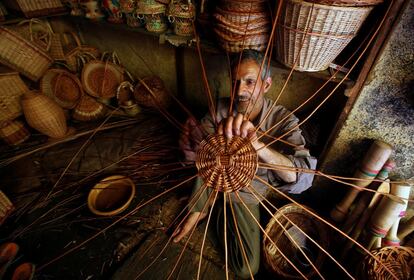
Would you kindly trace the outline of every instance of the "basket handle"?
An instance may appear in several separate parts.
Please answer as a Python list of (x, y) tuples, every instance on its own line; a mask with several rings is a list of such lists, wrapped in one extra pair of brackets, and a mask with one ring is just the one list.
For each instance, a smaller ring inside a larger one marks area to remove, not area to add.
[(63, 34), (63, 38), (65, 42), (66, 45), (70, 44), (69, 43), (67, 38), (66, 35), (70, 35), (74, 40), (77, 46), (77, 47), (81, 47), (82, 45), (78, 35), (75, 32), (71, 31), (69, 32), (64, 32)]
[(121, 89), (128, 88), (132, 94), (134, 92), (134, 88), (132, 84), (128, 81), (124, 81), (118, 86), (116, 96), (117, 100), (119, 100), (119, 96)]
[(40, 25), (46, 32), (46, 36), (42, 36), (37, 38), (37, 39), (41, 40), (45, 38), (46, 46), (46, 51), (49, 51), (51, 46), (52, 41), (51, 39), (53, 32), (53, 31), (49, 23), (47, 22), (42, 21), (38, 19), (32, 18), (33, 19), (24, 20), (20, 21), (17, 25), (17, 26), (21, 26), (25, 24), (29, 24), (29, 28), (30, 40), (33, 42), (35, 40), (34, 36), (34, 32), (33, 25), (36, 24)]

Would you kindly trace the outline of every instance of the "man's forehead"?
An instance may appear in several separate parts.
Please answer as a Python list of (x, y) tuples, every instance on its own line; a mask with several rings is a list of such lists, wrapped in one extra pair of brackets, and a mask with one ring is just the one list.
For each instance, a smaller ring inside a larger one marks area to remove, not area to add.
[(248, 60), (240, 61), (242, 62), (238, 65), (236, 64), (233, 68), (232, 70), (233, 74), (243, 75), (250, 74), (257, 74), (257, 73), (259, 70), (260, 65), (255, 61), (250, 59)]

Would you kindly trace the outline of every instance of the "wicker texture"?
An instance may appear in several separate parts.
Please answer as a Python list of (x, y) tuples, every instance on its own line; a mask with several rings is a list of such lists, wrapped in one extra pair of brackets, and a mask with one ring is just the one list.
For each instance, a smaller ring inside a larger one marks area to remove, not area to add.
[(20, 102), (20, 99), (23, 94), (28, 91), (27, 87), (18, 74), (19, 73), (6, 73), (4, 74), (0, 74), (0, 123), (6, 120), (11, 120), (21, 115), (22, 114), (22, 110)]
[(23, 74), (32, 80), (37, 81), (49, 67), (52, 62), (52, 60), (50, 56), (32, 43), (26, 40), (17, 34), (5, 28), (0, 27), (0, 63), (4, 64), (9, 67)]
[(102, 104), (98, 102), (93, 98), (87, 95), (83, 95), (80, 101), (73, 111), (73, 116), (72, 114), (73, 119), (81, 121), (90, 121), (98, 119), (104, 116), (106, 112), (106, 107)]
[(270, 20), (264, 1), (251, 1), (253, 2), (234, 0), (222, 0), (213, 15), (215, 20), (214, 25), (214, 30), (222, 47), (227, 51), (232, 52), (239, 52), (245, 49), (254, 49), (260, 51), (264, 49), (269, 39), (270, 24)]
[(22, 102), (22, 106), (25, 117), (28, 124), (35, 129), (48, 136), (52, 138), (63, 138), (67, 132), (67, 128), (65, 115), (63, 109), (55, 102), (49, 97), (45, 95), (35, 92), (28, 92), (23, 95)]
[(0, 225), (2, 225), (6, 219), (11, 213), (15, 208), (14, 207), (14, 206), (7, 196), (1, 191), (0, 192), (0, 215)]
[(107, 61), (105, 62), (97, 60), (94, 60), (89, 62), (83, 67), (82, 72), (82, 83), (86, 92), (91, 96), (98, 97), (104, 99), (108, 99), (114, 97), (116, 94), (117, 89), (119, 85), (123, 80), (123, 76), (124, 70), (123, 68), (113, 63)]
[(68, 109), (72, 109), (76, 106), (83, 94), (83, 89), (78, 77), (65, 70), (59, 69), (49, 69), (41, 79), (41, 89), (42, 93), (50, 97), (58, 104), (63, 108)]
[[(135, 87), (134, 91), (134, 95), (135, 99), (139, 105), (146, 107), (156, 108), (163, 107), (169, 107), (171, 100), (170, 94), (167, 90), (161, 78), (157, 76), (149, 76), (151, 77), (146, 77), (141, 80), (146, 84), (140, 83)], [(151, 89), (152, 93), (146, 88), (146, 86)]]
[(385, 1), (381, 0), (305, 0), (308, 2), (319, 4), (335, 6), (340, 6), (344, 7), (346, 6), (350, 7), (365, 6), (372, 6), (377, 5)]
[(166, 31), (168, 27), (167, 25), (167, 21), (166, 17), (164, 13), (159, 13), (155, 14), (146, 14), (144, 18), (145, 18), (145, 26), (146, 30), (156, 33), (161, 33)]
[[(277, 25), (276, 40), (277, 60), (289, 67), (293, 67), (296, 57), (300, 54), (294, 70), (305, 71), (319, 71), (327, 69), (329, 65), (346, 46), (356, 34), (361, 25), (373, 7), (340, 7), (314, 4), (299, 0), (286, 0), (283, 5), (281, 17)], [(311, 19), (306, 29), (309, 16)]]
[[(329, 245), (328, 232), (321, 222), (309, 214), (302, 208), (294, 204), (288, 204), (278, 210), (269, 222), (265, 231), (274, 243), (274, 244), (266, 237), (264, 237), (263, 244), (263, 248), (266, 265), (282, 279), (303, 279), (292, 266), (285, 260), (280, 251), (309, 279), (316, 273), (312, 267), (292, 240), (293, 240), (300, 246), (302, 250), (314, 264), (317, 269), (321, 268), (326, 256), (320, 249), (301, 232), (297, 229), (296, 225), (321, 246), (326, 249)], [(285, 217), (289, 218), (295, 225), (288, 221)], [(281, 225), (286, 229), (284, 230)]]
[(386, 268), (392, 272), (398, 280), (406, 280), (413, 279), (414, 275), (414, 249), (410, 247), (396, 246), (389, 247), (384, 247), (370, 252), (385, 265), (382, 265), (368, 254), (361, 263), (358, 269), (359, 276), (358, 279), (375, 280), (382, 280), (395, 279), (386, 269)]
[(182, 1), (172, 0), (168, 8), (167, 15), (169, 20), (173, 25), (173, 30), (176, 35), (185, 36), (192, 36), (194, 32), (193, 23), (195, 16), (196, 12), (195, 7), (191, 2), (186, 1)]
[(30, 137), (30, 133), (21, 121), (6, 121), (0, 124), (0, 137), (9, 145), (17, 145), (23, 142), (29, 138)]
[[(63, 38), (66, 43), (63, 43), (65, 55), (64, 60), (69, 70), (73, 72), (81, 72), (81, 64), (82, 58), (87, 57), (92, 58), (96, 58), (100, 56), (100, 51), (96, 48), (91, 46), (83, 45), (82, 44), (78, 36), (75, 33), (72, 32), (63, 34)], [(75, 46), (71, 46), (69, 42), (69, 37), (72, 38), (75, 43)]]
[(66, 11), (66, 9), (60, 0), (4, 0), (5, 4), (12, 9), (23, 13), (25, 17), (30, 18), (49, 15), (59, 13)]
[(249, 140), (237, 136), (232, 138), (227, 144), (226, 139), (223, 135), (212, 134), (202, 141), (197, 152), (196, 165), (199, 176), (201, 176), (206, 186), (222, 192), (233, 192), (248, 186), (250, 186), (258, 167), (258, 157), (256, 152)]

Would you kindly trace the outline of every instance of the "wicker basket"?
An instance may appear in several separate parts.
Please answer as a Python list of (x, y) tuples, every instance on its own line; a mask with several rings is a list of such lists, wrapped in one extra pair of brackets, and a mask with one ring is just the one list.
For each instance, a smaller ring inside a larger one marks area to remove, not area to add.
[[(414, 275), (414, 248), (399, 246), (400, 247), (393, 246), (389, 247), (384, 247), (370, 252), (385, 265), (382, 265), (375, 259), (368, 255), (363, 260), (358, 268), (358, 279), (369, 280), (378, 280), (393, 279), (406, 280), (413, 279)], [(395, 277), (393, 277), (386, 269), (391, 270)]]
[(7, 196), (1, 191), (0, 192), (0, 224), (1, 226), (10, 214), (15, 208), (14, 206)]
[(164, 13), (159, 13), (157, 14), (146, 14), (145, 17), (145, 27), (148, 31), (156, 33), (161, 33), (166, 31), (168, 27), (167, 25), (167, 21), (166, 17)]
[(80, 99), (83, 95), (83, 89), (78, 77), (65, 70), (59, 69), (49, 69), (41, 79), (41, 89), (42, 93), (50, 97), (60, 106), (65, 109), (72, 109), (76, 106)]
[(319, 4), (345, 7), (346, 6), (354, 7), (363, 6), (372, 6), (377, 5), (385, 1), (381, 0), (305, 0), (308, 2)]
[(20, 102), (21, 97), (24, 93), (28, 91), (26, 84), (22, 81), (18, 73), (6, 73), (4, 74), (0, 74), (0, 123), (6, 120), (10, 120), (14, 119), (22, 114), (22, 110)]
[(64, 112), (62, 108), (48, 96), (41, 94), (37, 92), (31, 92), (29, 91), (23, 95), (22, 102), (22, 106), (25, 117), (28, 124), (35, 129), (48, 136), (52, 138), (61, 138), (65, 137), (68, 131)]
[(65, 12), (67, 8), (65, 8), (60, 0), (4, 0), (4, 2), (10, 9), (18, 11), (23, 13), (25, 17), (30, 18), (49, 15)]
[(76, 120), (83, 121), (89, 121), (96, 120), (102, 117), (106, 114), (106, 107), (102, 104), (98, 102), (93, 98), (87, 95), (83, 95), (80, 101), (73, 111), (72, 117)]
[[(81, 72), (81, 61), (87, 61), (84, 59), (82, 60), (83, 57), (87, 57), (90, 59), (95, 59), (100, 56), (100, 52), (97, 48), (90, 46), (82, 45), (80, 39), (75, 33), (71, 32), (63, 34), (63, 44), (64, 50), (67, 49), (65, 52), (65, 56), (64, 60), (68, 68), (73, 72)], [(69, 43), (69, 38), (72, 38), (75, 43), (74, 46)]]
[(1, 63), (23, 74), (32, 80), (37, 81), (49, 67), (53, 60), (50, 56), (35, 45), (33, 43), (26, 40), (14, 32), (0, 26), (0, 63)]
[(118, 104), (128, 115), (133, 116), (137, 115), (140, 111), (140, 109), (134, 98), (134, 90), (133, 86), (130, 82), (126, 81), (123, 81), (119, 86), (117, 90), (117, 96), (116, 94)]
[(190, 2), (185, 1), (187, 2), (182, 1), (172, 0), (168, 7), (167, 15), (172, 17), (185, 18), (190, 19), (194, 19), (196, 13), (195, 6)]
[(249, 1), (227, 0), (221, 0), (220, 5), (221, 9), (228, 11), (239, 12), (250, 12), (252, 13), (261, 12), (267, 9), (266, 2), (267, 1), (256, 1), (258, 2), (250, 1)]
[[(371, 10), (373, 6), (365, 7), (342, 7), (314, 4), (299, 0), (288, 0), (283, 3), (282, 13), (277, 26), (276, 45), (277, 60), (289, 67), (293, 67), (296, 59), (299, 56), (295, 69), (301, 71), (319, 71), (327, 69), (330, 64), (352, 39)], [(306, 29), (307, 19), (311, 16), (308, 29)], [(303, 41), (303, 46), (300, 50), (300, 48)]]
[(135, 99), (139, 105), (146, 107), (156, 108), (160, 107), (169, 107), (171, 100), (170, 94), (166, 88), (161, 78), (157, 76), (149, 76), (151, 77), (146, 77), (141, 80), (151, 89), (152, 93), (145, 87), (143, 83), (139, 83), (134, 90), (134, 95)]
[[(326, 249), (329, 244), (329, 236), (327, 231), (323, 224), (305, 211), (304, 209), (294, 204), (288, 204), (278, 210), (269, 222), (265, 230), (268, 236), (273, 240), (274, 244), (265, 236), (263, 242), (263, 249), (265, 261), (270, 270), (279, 275), (281, 279), (303, 279), (298, 273), (284, 258), (280, 253), (280, 250), (307, 278), (311, 278), (316, 273), (312, 267), (292, 240), (297, 244), (313, 263), (315, 267), (319, 269), (322, 265), (326, 256), (316, 245), (297, 228), (298, 227), (302, 230), (322, 247)], [(295, 225), (290, 222), (291, 220)], [(284, 230), (281, 225), (286, 229)]]
[(30, 133), (29, 132), (23, 123), (24, 122), (14, 120), (12, 121), (6, 121), (1, 123), (0, 126), (0, 137), (9, 145), (16, 145), (20, 144), (26, 140), (30, 137)]

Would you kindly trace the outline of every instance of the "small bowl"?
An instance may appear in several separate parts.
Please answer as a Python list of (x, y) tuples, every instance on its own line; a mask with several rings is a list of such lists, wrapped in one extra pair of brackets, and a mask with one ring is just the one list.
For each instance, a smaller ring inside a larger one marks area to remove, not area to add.
[(93, 187), (90, 192), (88, 196), (88, 206), (91, 212), (97, 215), (104, 216), (110, 216), (118, 214), (124, 211), (128, 207), (135, 195), (135, 186), (133, 182), (130, 178), (120, 175), (115, 175), (106, 178), (102, 180)]

